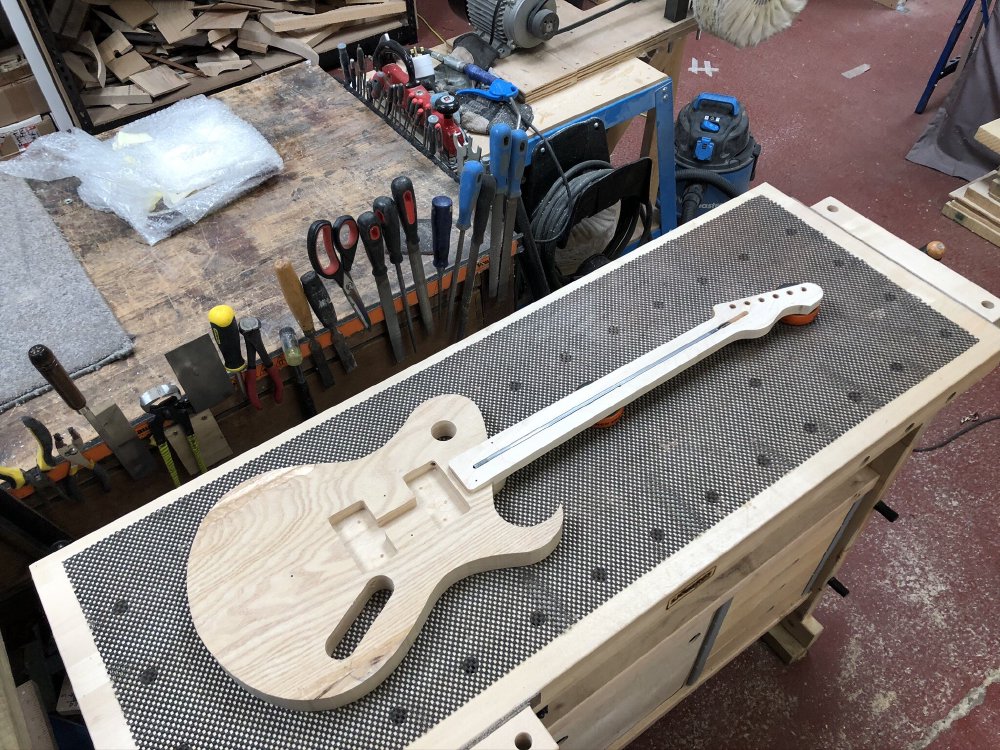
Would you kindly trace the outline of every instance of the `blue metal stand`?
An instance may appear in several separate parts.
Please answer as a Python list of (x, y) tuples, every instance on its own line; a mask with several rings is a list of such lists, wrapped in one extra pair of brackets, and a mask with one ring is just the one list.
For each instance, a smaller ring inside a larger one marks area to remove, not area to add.
[[(931, 75), (915, 110), (916, 114), (922, 114), (925, 110), (936, 85), (943, 76), (956, 43), (969, 18), (976, 4), (976, 0), (967, 0), (960, 12), (943, 50)], [(984, 28), (989, 26), (989, 13), (988, 0), (980, 0)]]
[[(676, 203), (676, 191), (674, 149), (673, 96), (672, 80), (663, 82), (647, 87), (602, 107), (579, 116), (571, 121), (545, 132), (546, 137), (550, 137), (564, 128), (595, 117), (601, 118), (606, 128), (626, 122), (643, 113), (655, 117), (658, 171), (657, 201), (660, 207), (660, 226), (653, 229), (653, 238), (677, 227), (674, 207)], [(528, 143), (528, 160), (529, 164), (534, 149), (542, 140), (536, 136)]]

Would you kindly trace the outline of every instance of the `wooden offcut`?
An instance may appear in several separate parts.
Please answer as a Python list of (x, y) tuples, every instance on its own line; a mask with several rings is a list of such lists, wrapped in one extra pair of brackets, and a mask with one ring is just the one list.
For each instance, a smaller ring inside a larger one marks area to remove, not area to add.
[(166, 66), (161, 66), (133, 74), (130, 80), (140, 88), (154, 98), (173, 92), (188, 85), (188, 81)]
[(139, 53), (133, 50), (108, 62), (108, 70), (119, 80), (123, 82), (128, 81), (132, 75), (142, 71), (147, 70), (151, 67), (148, 61)]
[(342, 24), (355, 21), (370, 20), (406, 13), (406, 3), (400, 0), (341, 8), (313, 15), (306, 15), (288, 12), (281, 12), (261, 14), (261, 21), (270, 31), (281, 32), (315, 29), (335, 24)]
[[(330, 709), (356, 699), (374, 689), (398, 664), (441, 593), (455, 581), (484, 570), (536, 563), (550, 553), (561, 537), (563, 514), (560, 508), (546, 521), (527, 528), (506, 522), (495, 510), (492, 484), (470, 492), (446, 468), (455, 455), (488, 439), (480, 409), (468, 398), (455, 394), (436, 397), (417, 407), (394, 437), (372, 454), (351, 462), (299, 466), (268, 472), (246, 482), (223, 497), (205, 517), (194, 540), (188, 563), (187, 590), (193, 622), (206, 647), (231, 675), (259, 697), (289, 708), (312, 710)], [(348, 655), (337, 651), (341, 641), (373, 593), (390, 588), (388, 602)]]
[(157, 14), (157, 10), (145, 0), (113, 0), (110, 4), (111, 10), (123, 21), (132, 27), (136, 27), (155, 18)]
[(1000, 119), (996, 119), (979, 127), (975, 136), (975, 139), (989, 148), (994, 152), (1000, 154)]
[(151, 103), (152, 99), (151, 95), (136, 85), (127, 85), (123, 86), (107, 86), (102, 89), (85, 92), (81, 95), (86, 106), (106, 106)]

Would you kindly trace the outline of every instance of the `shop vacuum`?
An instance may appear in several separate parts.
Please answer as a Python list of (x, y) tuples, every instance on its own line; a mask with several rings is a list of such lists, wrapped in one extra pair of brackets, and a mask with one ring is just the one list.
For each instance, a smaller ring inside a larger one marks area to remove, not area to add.
[(679, 112), (675, 125), (675, 151), (677, 191), (677, 221), (679, 225), (746, 191), (754, 177), (761, 148), (750, 133), (748, 114), (735, 97), (708, 92), (700, 94)]

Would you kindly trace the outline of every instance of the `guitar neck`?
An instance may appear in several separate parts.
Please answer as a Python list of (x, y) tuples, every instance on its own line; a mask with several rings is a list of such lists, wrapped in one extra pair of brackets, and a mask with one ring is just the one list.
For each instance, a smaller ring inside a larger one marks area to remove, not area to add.
[(584, 386), (489, 439), (453, 458), (448, 466), (469, 491), (500, 481), (537, 458), (733, 341), (765, 335), (782, 317), (809, 313), (816, 309), (822, 297), (822, 289), (814, 284), (803, 284), (717, 305), (712, 318), (607, 375)]

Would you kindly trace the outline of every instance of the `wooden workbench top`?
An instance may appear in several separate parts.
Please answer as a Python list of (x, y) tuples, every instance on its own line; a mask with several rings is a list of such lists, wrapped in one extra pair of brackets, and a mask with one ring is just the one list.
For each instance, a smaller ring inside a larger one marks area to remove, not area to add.
[[(274, 259), (288, 257), (299, 275), (310, 269), (305, 253), (305, 237), (311, 221), (370, 210), (373, 198), (388, 194), (392, 178), (407, 173), (414, 182), (420, 216), (427, 219), (431, 197), (438, 194), (456, 195), (456, 184), (362, 105), (328, 73), (302, 63), (216, 95), (261, 132), (285, 161), (283, 172), (254, 191), (176, 235), (150, 248), (120, 218), (90, 209), (77, 197), (75, 180), (31, 184), (88, 273), (135, 342), (135, 355), (79, 379), (78, 384), (93, 409), (114, 400), (130, 419), (141, 416), (138, 395), (155, 384), (176, 381), (163, 353), (208, 332), (207, 311), (216, 304), (230, 304), (239, 315), (254, 315), (262, 319), (265, 341), (273, 351), (278, 348), (277, 331), (283, 325), (296, 326), (272, 271)], [(0, 421), (0, 464), (34, 466), (32, 442), (19, 417), (32, 414), (55, 432), (74, 424), (88, 440), (94, 430), (51, 392), (5, 413)], [(364, 252), (360, 248), (352, 275), (368, 305), (379, 300)], [(344, 297), (332, 282), (328, 287), (342, 323), (351, 311)], [(340, 384), (345, 378), (336, 363), (332, 363)], [(58, 354), (60, 341), (46, 341), (49, 346)], [(72, 321), (67, 321), (66, 336), (72, 336)], [(409, 280), (408, 263), (402, 264)]]

